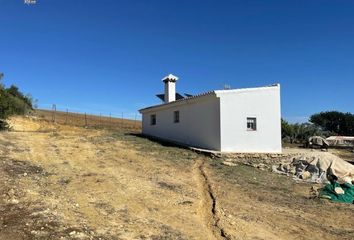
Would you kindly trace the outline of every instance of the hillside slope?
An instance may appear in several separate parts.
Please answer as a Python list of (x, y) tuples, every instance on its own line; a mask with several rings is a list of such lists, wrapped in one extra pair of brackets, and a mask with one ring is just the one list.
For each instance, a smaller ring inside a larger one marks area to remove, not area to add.
[(10, 121), (14, 131), (0, 133), (0, 179), (4, 183), (0, 188), (0, 193), (3, 197), (0, 201), (0, 239), (175, 239), (348, 239), (354, 239), (353, 214), (354, 206), (346, 204), (337, 204), (308, 198), (311, 185), (294, 183), (291, 179), (247, 166), (239, 165), (232, 167), (222, 165), (220, 159), (213, 159), (182, 149), (153, 142), (127, 131), (84, 128), (51, 123), (30, 118), (15, 117)]

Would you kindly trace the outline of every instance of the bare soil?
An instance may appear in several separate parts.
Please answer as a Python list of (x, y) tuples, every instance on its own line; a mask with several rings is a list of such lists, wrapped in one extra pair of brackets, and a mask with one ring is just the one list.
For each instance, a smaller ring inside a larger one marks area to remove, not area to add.
[(354, 205), (333, 203), (323, 200), (310, 198), (311, 184), (293, 182), (290, 178), (241, 164), (232, 167), (221, 164), (225, 159), (213, 159), (188, 150), (152, 141), (126, 129), (97, 129), (55, 124), (37, 119), (17, 117), (11, 120), (13, 131), (0, 133), (0, 184), (0, 239), (192, 239), (354, 239)]

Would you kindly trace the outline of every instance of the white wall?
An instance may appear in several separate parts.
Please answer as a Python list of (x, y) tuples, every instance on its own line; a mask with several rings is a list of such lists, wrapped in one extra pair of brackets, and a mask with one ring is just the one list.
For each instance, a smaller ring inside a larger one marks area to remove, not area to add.
[[(281, 142), (281, 117), (280, 94), (280, 86), (279, 86), (241, 90), (217, 91), (217, 95), (220, 97), (221, 129), (221, 151), (226, 152), (265, 152), (280, 153), (282, 149)], [(257, 131), (247, 131), (247, 117), (257, 117)]]
[[(192, 146), (202, 148), (216, 150), (220, 150), (220, 126), (219, 99), (214, 96), (216, 95), (205, 95), (207, 96), (198, 97), (198, 99), (192, 99), (181, 101), (152, 109), (144, 110), (142, 114), (143, 134), (157, 137), (178, 142)], [(180, 111), (180, 123), (174, 123), (173, 112), (175, 111)], [(150, 125), (150, 114), (156, 114), (156, 125)]]

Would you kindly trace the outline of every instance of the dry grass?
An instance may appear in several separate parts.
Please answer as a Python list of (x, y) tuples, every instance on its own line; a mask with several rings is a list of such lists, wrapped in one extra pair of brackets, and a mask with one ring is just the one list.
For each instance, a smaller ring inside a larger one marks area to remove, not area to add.
[(60, 124), (75, 126), (87, 127), (102, 128), (107, 128), (120, 129), (137, 132), (141, 131), (141, 121), (135, 120), (117, 118), (104, 116), (90, 115), (80, 114), (76, 113), (56, 111), (56, 112), (51, 111), (47, 110), (36, 110), (35, 114), (40, 118), (50, 122), (54, 122)]
[(15, 118), (11, 120), (14, 131), (0, 133), (0, 180), (4, 183), (0, 187), (0, 193), (3, 197), (0, 201), (0, 239), (178, 239), (341, 239), (354, 239), (353, 216), (354, 205), (338, 204), (310, 198), (311, 184), (296, 184), (289, 178), (239, 164), (234, 167), (221, 165), (222, 159), (211, 159), (182, 148), (162, 144), (139, 136), (134, 128), (130, 130), (118, 128), (103, 129), (89, 128), (58, 124), (27, 118)]
[(290, 177), (279, 175), (241, 164), (234, 167), (230, 167), (223, 165), (219, 162), (213, 161), (210, 165), (210, 169), (209, 173), (212, 177), (213, 187), (217, 189), (216, 194), (221, 208), (225, 217), (224, 220), (226, 231), (233, 233), (232, 239), (354, 239), (354, 228), (352, 224), (354, 218), (352, 214), (354, 206), (346, 204), (335, 204), (325, 200), (314, 198), (310, 191), (313, 186), (320, 187), (320, 185), (305, 183), (296, 183)]

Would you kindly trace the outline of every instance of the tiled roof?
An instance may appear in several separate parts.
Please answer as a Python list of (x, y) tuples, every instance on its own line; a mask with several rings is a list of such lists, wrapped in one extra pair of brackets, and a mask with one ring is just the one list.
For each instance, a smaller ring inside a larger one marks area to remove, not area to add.
[(174, 101), (166, 103), (164, 103), (156, 105), (141, 109), (138, 111), (142, 111), (155, 108), (159, 107), (172, 105), (178, 103), (192, 99), (198, 98), (203, 96), (215, 94), (215, 91), (210, 91), (196, 95), (194, 95), (190, 97), (188, 97)]

